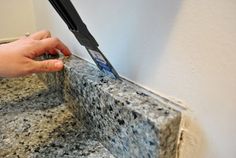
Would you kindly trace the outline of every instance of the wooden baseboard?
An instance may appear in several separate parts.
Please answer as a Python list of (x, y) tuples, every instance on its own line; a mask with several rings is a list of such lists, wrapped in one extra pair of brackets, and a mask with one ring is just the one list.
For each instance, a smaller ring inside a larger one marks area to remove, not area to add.
[(19, 37), (13, 37), (9, 38), (4, 38), (0, 39), (0, 44), (2, 44), (12, 42), (19, 39)]

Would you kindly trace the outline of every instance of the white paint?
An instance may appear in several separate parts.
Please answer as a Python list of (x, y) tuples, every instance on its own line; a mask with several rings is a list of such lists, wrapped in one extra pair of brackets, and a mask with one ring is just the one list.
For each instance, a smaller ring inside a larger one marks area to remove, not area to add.
[(32, 0), (1, 0), (0, 3), (0, 39), (9, 40), (13, 38), (17, 38), (26, 34), (24, 33), (30, 32), (34, 32), (35, 30), (35, 25)]
[[(191, 138), (204, 136), (205, 140), (208, 144), (204, 157), (215, 158), (221, 158), (223, 157), (232, 158), (236, 157), (236, 122), (236, 54), (236, 0), (184, 0), (180, 1), (164, 0), (121, 0), (117, 1), (103, 0), (96, 1), (92, 0), (72, 0), (93, 35), (95, 36), (105, 54), (120, 74), (156, 92), (159, 91), (170, 96), (183, 99), (190, 106), (196, 119), (198, 125), (197, 129), (192, 131), (187, 130)], [(79, 55), (91, 61), (84, 48), (79, 45), (64, 23), (55, 12), (49, 4), (47, 0), (34, 0), (35, 10), (38, 29), (44, 28), (51, 30), (53, 34), (61, 38), (70, 48), (74, 52), (78, 52)], [(203, 145), (201, 139), (196, 141), (192, 148)], [(190, 123), (189, 127), (194, 126), (194, 123)], [(196, 130), (199, 128), (203, 130)]]

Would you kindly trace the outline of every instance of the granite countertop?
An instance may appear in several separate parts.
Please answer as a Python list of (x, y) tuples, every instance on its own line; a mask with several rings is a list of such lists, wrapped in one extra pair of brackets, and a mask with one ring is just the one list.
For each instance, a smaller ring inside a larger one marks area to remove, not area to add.
[(36, 75), (33, 75), (28, 77), (13, 79), (0, 79), (0, 153), (0, 157), (12, 158), (43, 157), (53, 157), (57, 158), (62, 157), (68, 158), (79, 157), (86, 157), (91, 158), (99, 157), (104, 158), (113, 157), (106, 148), (95, 139), (78, 120), (76, 120), (66, 104), (55, 90), (49, 89), (44, 84)]
[(166, 98), (151, 92), (140, 86), (123, 78), (119, 80), (114, 80), (97, 69), (94, 65), (75, 56), (66, 59), (63, 74), (54, 76), (47, 74), (43, 78), (50, 85), (56, 85), (64, 90), (65, 99), (71, 102), (69, 105), (73, 110), (74, 115), (84, 122), (87, 129), (89, 129), (95, 133), (101, 143), (116, 157), (128, 158), (132, 157), (143, 158), (175, 158), (177, 153), (179, 134), (179, 130), (181, 119), (181, 112), (178, 105)]
[[(64, 70), (56, 73), (45, 73), (21, 78), (11, 79), (4, 79), (0, 78), (0, 158), (4, 157), (9, 158), (52, 158), (73, 158), (77, 157), (88, 158), (104, 158), (117, 157), (128, 158), (132, 157), (153, 158), (175, 158), (178, 153), (178, 141), (180, 137), (179, 133), (182, 111), (179, 106), (167, 98), (161, 96), (153, 93), (142, 87), (122, 78), (121, 80), (113, 80), (100, 71), (94, 65), (72, 55), (70, 58), (65, 59)], [(44, 56), (45, 60), (52, 57)]]
[[(116, 157), (129, 158), (133, 157), (152, 158), (175, 158), (178, 153), (178, 141), (180, 138), (179, 132), (181, 120), (181, 113), (182, 109), (177, 104), (162, 96), (155, 94), (140, 86), (123, 78), (119, 80), (115, 80), (106, 75), (102, 72), (98, 70), (96, 66), (82, 59), (72, 55), (71, 57), (64, 60), (64, 70), (58, 73), (44, 73), (37, 76), (51, 89), (56, 89), (60, 92), (59, 94), (64, 100), (64, 102), (67, 102), (66, 107), (70, 108), (74, 117), (81, 123), (78, 128), (84, 127), (87, 130), (86, 135), (92, 134), (91, 138), (96, 138), (110, 153)], [(51, 56), (47, 55), (42, 58), (50, 60)]]

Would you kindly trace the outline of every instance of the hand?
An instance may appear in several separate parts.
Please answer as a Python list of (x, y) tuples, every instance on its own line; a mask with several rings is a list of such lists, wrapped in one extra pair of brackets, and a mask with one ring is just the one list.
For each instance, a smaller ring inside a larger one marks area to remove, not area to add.
[(59, 71), (63, 69), (63, 64), (62, 60), (56, 59), (40, 61), (33, 60), (37, 57), (47, 52), (51, 54), (57, 54), (58, 50), (66, 56), (70, 56), (72, 54), (69, 50), (59, 39), (51, 37), (50, 32), (46, 31), (41, 31), (26, 37), (24, 37), (14, 42), (0, 45), (0, 77), (15, 77), (27, 75), (34, 73)]

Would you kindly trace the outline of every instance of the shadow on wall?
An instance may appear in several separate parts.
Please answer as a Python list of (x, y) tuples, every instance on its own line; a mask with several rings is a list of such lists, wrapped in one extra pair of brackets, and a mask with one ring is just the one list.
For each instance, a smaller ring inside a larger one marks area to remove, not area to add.
[[(161, 60), (165, 47), (168, 42), (170, 34), (175, 23), (176, 16), (177, 16), (181, 6), (182, 1), (178, 0), (177, 1), (167, 0), (164, 1), (160, 0), (151, 0), (147, 1), (139, 0), (121, 0), (117, 1), (101, 0), (97, 1), (91, 0), (71, 0), (84, 21), (93, 35), (100, 45), (101, 49), (121, 75), (135, 81), (139, 80), (140, 75), (143, 75), (143, 70), (145, 70), (147, 74), (151, 74), (153, 67), (157, 68), (157, 63)], [(88, 54), (79, 44), (57, 13), (52, 8), (47, 0), (37, 1), (38, 0), (33, 0), (35, 11), (37, 28), (40, 29), (44, 28), (48, 29), (56, 36), (62, 39), (70, 48), (76, 54), (82, 57), (89, 59)]]
[(163, 1), (161, 0), (151, 0), (147, 1), (139, 0), (130, 0), (128, 1), (124, 0), (116, 1), (102, 0), (95, 2), (92, 0), (71, 0), (74, 4), (92, 33), (99, 43), (101, 48), (114, 65), (122, 75), (127, 77), (132, 80), (137, 80), (139, 75), (139, 71), (142, 66), (148, 70), (146, 71), (150, 71), (154, 68), (149, 63), (157, 63), (161, 58), (163, 52), (168, 41), (169, 34), (171, 33), (177, 15), (181, 5), (181, 0), (176, 1), (168, 0)]

